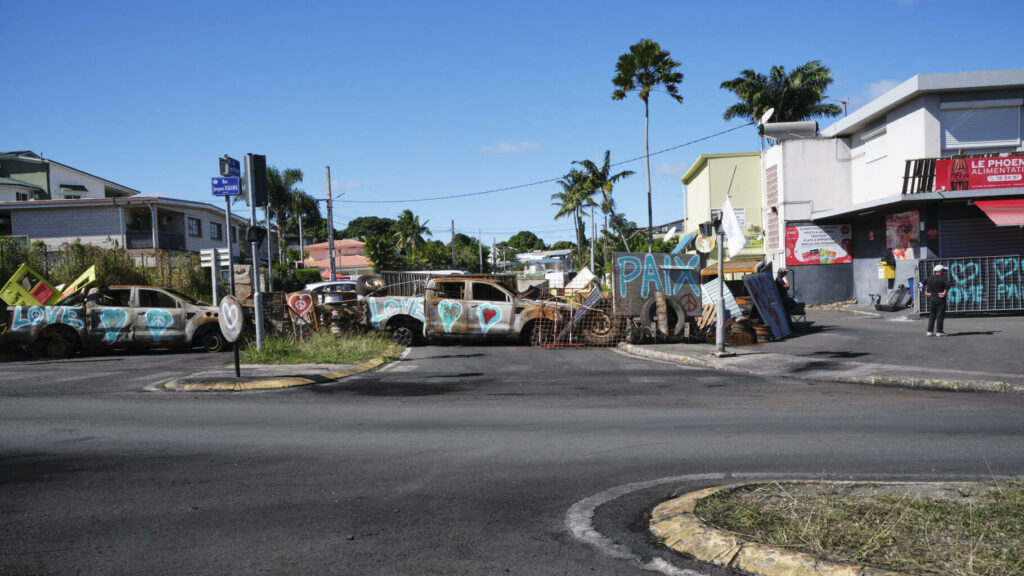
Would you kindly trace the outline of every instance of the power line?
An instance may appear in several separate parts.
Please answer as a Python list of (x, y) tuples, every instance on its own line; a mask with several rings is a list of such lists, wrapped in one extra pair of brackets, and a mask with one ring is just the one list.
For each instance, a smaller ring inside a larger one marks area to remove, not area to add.
[[(337, 202), (353, 204), (360, 203), (366, 204), (387, 203), (400, 203), (434, 201), (477, 196), (509, 191), (545, 184), (556, 182), (563, 177), (559, 177), (507, 187), (470, 193), (433, 197), (396, 200), (337, 200)], [(686, 142), (682, 144), (648, 154), (654, 156), (714, 138), (739, 129), (756, 124), (750, 121), (749, 123), (738, 126), (707, 136)], [(649, 156), (641, 156), (631, 159), (610, 164), (610, 166), (616, 166), (644, 159)]]

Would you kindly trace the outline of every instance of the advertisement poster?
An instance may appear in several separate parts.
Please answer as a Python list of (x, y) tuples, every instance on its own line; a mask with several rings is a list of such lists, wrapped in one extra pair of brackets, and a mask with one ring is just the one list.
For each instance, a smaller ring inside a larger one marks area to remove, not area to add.
[(809, 223), (791, 225), (786, 227), (786, 260), (787, 266), (852, 263), (852, 230), (850, 225), (821, 225)]
[(920, 223), (919, 211), (915, 210), (902, 213), (887, 215), (886, 220), (886, 248), (892, 250), (896, 260), (914, 260), (914, 249), (919, 248), (920, 242), (918, 230)]
[(1005, 157), (940, 159), (936, 161), (935, 174), (935, 190), (942, 191), (973, 190), (1024, 186), (1024, 156)]

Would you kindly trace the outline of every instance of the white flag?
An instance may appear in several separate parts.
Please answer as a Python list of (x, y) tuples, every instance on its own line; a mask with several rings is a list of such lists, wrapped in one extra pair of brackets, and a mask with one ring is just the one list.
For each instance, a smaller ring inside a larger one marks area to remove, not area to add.
[(728, 239), (727, 244), (730, 258), (735, 258), (747, 244), (747, 240), (737, 218), (728, 196), (727, 196), (722, 205), (722, 225)]

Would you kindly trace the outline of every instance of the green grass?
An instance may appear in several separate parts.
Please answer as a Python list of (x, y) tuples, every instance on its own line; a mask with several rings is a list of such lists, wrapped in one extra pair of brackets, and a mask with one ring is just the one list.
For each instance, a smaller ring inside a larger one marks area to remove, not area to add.
[(396, 349), (390, 339), (379, 333), (348, 333), (337, 335), (322, 332), (318, 332), (302, 340), (297, 340), (293, 337), (276, 335), (265, 338), (263, 350), (257, 350), (254, 342), (249, 342), (241, 349), (241, 358), (244, 363), (251, 364), (353, 364), (377, 357), (397, 354)]
[(897, 485), (871, 485), (769, 483), (720, 492), (698, 502), (695, 514), (708, 524), (739, 535), (747, 540), (813, 554), (842, 562), (914, 574), (935, 573), (963, 576), (1024, 576), (1024, 480), (959, 486), (949, 489), (914, 489)]

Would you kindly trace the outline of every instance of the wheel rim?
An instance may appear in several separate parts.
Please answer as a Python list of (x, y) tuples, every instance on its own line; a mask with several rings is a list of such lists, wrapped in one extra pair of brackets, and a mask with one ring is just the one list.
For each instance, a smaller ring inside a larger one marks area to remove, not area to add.
[(47, 348), (47, 354), (53, 358), (61, 358), (67, 355), (68, 347), (68, 343), (62, 338), (58, 336), (55, 336), (48, 341)]
[(413, 338), (412, 330), (404, 326), (402, 326), (395, 329), (392, 333), (392, 340), (397, 344), (404, 346), (410, 346), (412, 342)]

